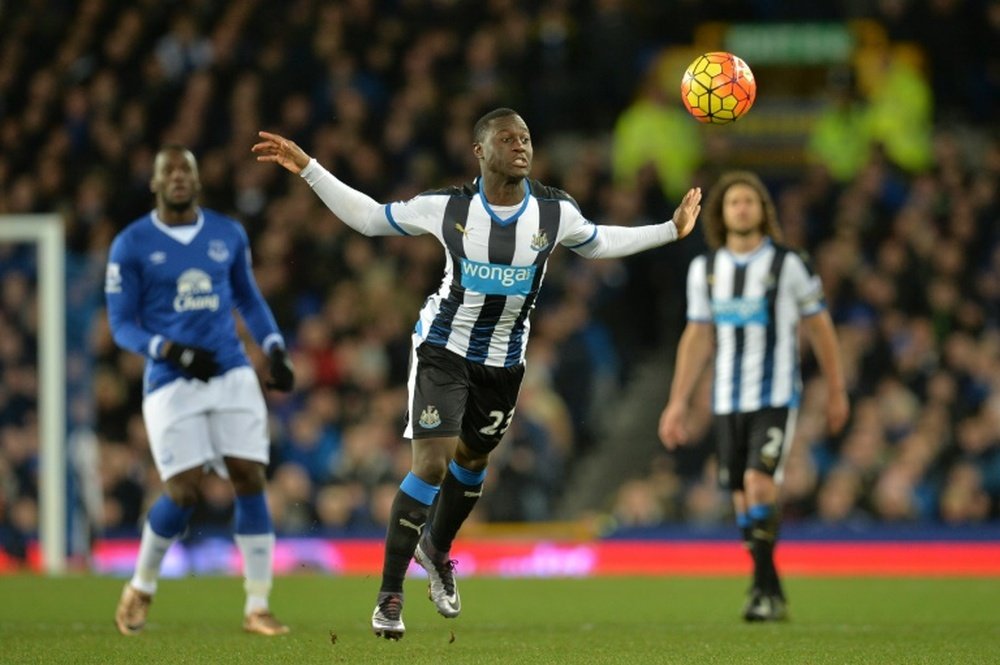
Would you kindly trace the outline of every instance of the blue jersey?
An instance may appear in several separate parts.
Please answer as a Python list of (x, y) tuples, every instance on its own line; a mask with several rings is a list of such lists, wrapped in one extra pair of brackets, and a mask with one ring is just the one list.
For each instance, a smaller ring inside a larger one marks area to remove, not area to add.
[(144, 385), (145, 394), (184, 376), (177, 367), (162, 357), (163, 341), (168, 340), (213, 351), (220, 375), (233, 368), (251, 364), (237, 333), (233, 309), (239, 312), (257, 343), (266, 351), (275, 344), (284, 345), (271, 311), (260, 293), (252, 273), (248, 238), (242, 226), (235, 220), (208, 209), (199, 209), (196, 224), (172, 227), (161, 222), (155, 211), (133, 222), (116, 236), (111, 246), (105, 284), (109, 322), (114, 339), (119, 346), (147, 357)]

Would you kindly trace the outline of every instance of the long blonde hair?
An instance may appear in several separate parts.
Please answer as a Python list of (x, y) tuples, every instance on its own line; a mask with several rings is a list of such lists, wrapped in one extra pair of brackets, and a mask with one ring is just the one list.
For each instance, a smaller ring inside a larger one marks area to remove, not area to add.
[(761, 201), (763, 210), (763, 219), (761, 225), (762, 233), (777, 242), (782, 242), (783, 234), (778, 222), (776, 211), (771, 195), (759, 177), (753, 172), (740, 170), (724, 173), (711, 188), (703, 208), (704, 222), (702, 226), (707, 243), (713, 250), (724, 246), (726, 238), (726, 231), (722, 208), (725, 194), (732, 185), (743, 184), (755, 190)]

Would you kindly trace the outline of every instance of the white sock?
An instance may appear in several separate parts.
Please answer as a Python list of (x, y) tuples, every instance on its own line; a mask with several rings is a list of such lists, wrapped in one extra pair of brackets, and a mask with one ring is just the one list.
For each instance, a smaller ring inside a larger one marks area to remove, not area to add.
[(273, 557), (275, 541), (274, 533), (265, 534), (245, 535), (235, 534), (235, 541), (242, 555), (245, 581), (246, 600), (244, 614), (248, 615), (253, 612), (269, 610), (268, 600), (272, 585), (273, 575)]
[(134, 573), (130, 583), (135, 588), (150, 595), (155, 594), (160, 570), (164, 557), (175, 538), (165, 538), (154, 533), (147, 520), (144, 524), (139, 552)]

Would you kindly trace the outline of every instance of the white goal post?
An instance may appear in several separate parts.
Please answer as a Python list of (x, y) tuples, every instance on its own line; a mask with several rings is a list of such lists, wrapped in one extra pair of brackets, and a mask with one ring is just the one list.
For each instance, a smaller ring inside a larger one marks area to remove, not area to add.
[(66, 411), (65, 250), (63, 219), (57, 214), (26, 214), (22, 215), (0, 215), (0, 242), (28, 242), (37, 244), (38, 310), (39, 440), (39, 540), (44, 571), (52, 576), (66, 571), (67, 534), (66, 433), (68, 424)]

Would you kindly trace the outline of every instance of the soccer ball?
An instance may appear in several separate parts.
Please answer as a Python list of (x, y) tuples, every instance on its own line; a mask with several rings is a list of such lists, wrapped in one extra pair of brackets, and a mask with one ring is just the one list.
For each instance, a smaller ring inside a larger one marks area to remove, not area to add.
[(699, 56), (690, 64), (683, 76), (681, 84), (681, 97), (686, 108), (696, 119), (703, 123), (724, 124), (734, 121), (750, 109), (756, 97), (756, 83), (752, 71), (742, 59), (728, 52), (710, 52)]

